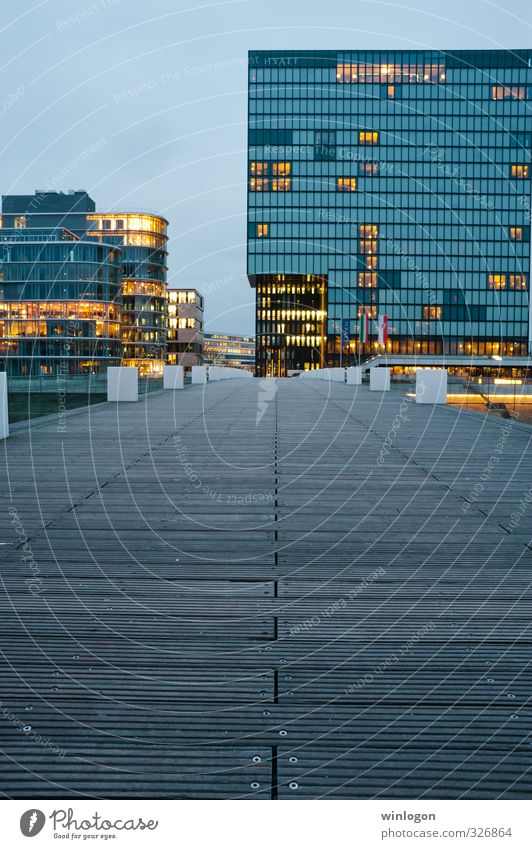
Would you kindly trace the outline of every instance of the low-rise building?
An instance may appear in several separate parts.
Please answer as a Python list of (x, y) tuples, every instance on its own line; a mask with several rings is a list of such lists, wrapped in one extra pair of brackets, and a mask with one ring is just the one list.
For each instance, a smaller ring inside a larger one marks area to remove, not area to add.
[(195, 289), (167, 289), (167, 362), (171, 365), (181, 365), (188, 369), (203, 362), (203, 322), (204, 300), (202, 295)]
[(205, 364), (224, 366), (239, 367), (254, 373), (255, 363), (255, 337), (210, 333), (205, 333), (203, 344), (203, 360)]

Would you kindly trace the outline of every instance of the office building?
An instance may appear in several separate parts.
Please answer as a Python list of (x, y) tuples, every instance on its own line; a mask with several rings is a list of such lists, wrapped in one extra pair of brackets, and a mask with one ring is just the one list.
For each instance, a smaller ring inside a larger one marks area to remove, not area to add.
[(102, 213), (87, 213), (87, 237), (119, 245), (122, 250), (122, 318), (123, 366), (137, 366), (142, 375), (161, 376), (166, 358), (166, 338), (167, 220), (161, 216), (135, 212), (120, 212)]
[[(257, 375), (272, 375), (329, 365), (366, 358), (378, 351), (404, 357), (483, 357), (524, 358), (529, 350), (530, 209), (532, 51), (489, 50), (485, 51), (252, 51), (249, 60), (248, 277), (256, 292)], [(369, 336), (362, 341), (356, 329), (361, 315), (369, 315)], [(387, 316), (388, 338), (379, 340), (378, 317)]]
[[(117, 358), (124, 365), (137, 366), (142, 375), (161, 375), (166, 356), (166, 332), (167, 220), (161, 216), (137, 212), (121, 212), (100, 213), (95, 211), (95, 202), (84, 190), (66, 192), (36, 191), (34, 195), (9, 195), (2, 198), (2, 233), (12, 239), (17, 233), (21, 244), (31, 242), (37, 230), (44, 239), (61, 240), (63, 232), (66, 239), (77, 239), (85, 245), (90, 242), (89, 253), (100, 255), (94, 244), (116, 248), (115, 255), (122, 262), (118, 274), (121, 290), (113, 303), (121, 329), (122, 349)], [(81, 294), (85, 290), (87, 269), (77, 263), (67, 267), (62, 265), (34, 268), (23, 264), (9, 273), (18, 275), (18, 283), (24, 283), (23, 275), (28, 274), (28, 284), (33, 281), (33, 275), (57, 274), (53, 292), (59, 291), (61, 279), (69, 278), (69, 293), (77, 288)], [(117, 365), (116, 343), (112, 342), (112, 355), (107, 364)], [(60, 250), (56, 245), (53, 252), (59, 256)], [(75, 287), (75, 276), (78, 272), (80, 276)], [(27, 294), (33, 288), (29, 286), (23, 291)], [(12, 286), (9, 290), (13, 296), (15, 290)], [(103, 364), (104, 360), (98, 360), (99, 367)], [(47, 374), (48, 365), (42, 369)], [(75, 250), (82, 252), (81, 246)]]
[(172, 365), (181, 365), (188, 369), (203, 362), (203, 356), (204, 298), (196, 289), (167, 289), (167, 362)]
[(253, 337), (224, 334), (218, 333), (204, 333), (203, 354), (204, 364), (210, 365), (235, 367), (244, 369), (253, 373), (255, 368), (255, 341)]
[(108, 365), (121, 365), (121, 250), (105, 241), (99, 244), (81, 239), (66, 229), (27, 229), (18, 227), (14, 229), (0, 229), (0, 370), (6, 371), (10, 378), (96, 374), (105, 371)]

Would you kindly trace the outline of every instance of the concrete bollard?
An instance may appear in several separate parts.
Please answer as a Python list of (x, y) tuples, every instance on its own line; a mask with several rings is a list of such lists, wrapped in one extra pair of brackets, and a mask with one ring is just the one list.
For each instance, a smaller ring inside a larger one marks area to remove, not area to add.
[(163, 388), (166, 390), (179, 390), (184, 388), (184, 370), (182, 366), (176, 365), (165, 365), (163, 371)]
[(416, 403), (423, 404), (447, 404), (447, 376), (448, 374), (446, 369), (418, 369), (416, 372)]
[(362, 385), (362, 367), (349, 367), (347, 370), (347, 385)]
[(192, 366), (191, 374), (192, 384), (203, 384), (203, 385), (207, 383), (207, 371), (206, 367), (202, 366)]
[(341, 367), (335, 367), (329, 369), (329, 379), (333, 382), (345, 382), (345, 368)]
[(0, 372), (0, 439), (5, 439), (9, 437), (9, 423), (8, 400), (8, 395), (7, 372)]
[(108, 367), (107, 372), (107, 400), (111, 402), (134, 402), (138, 401), (138, 367)]
[(375, 391), (388, 391), (390, 388), (390, 372), (389, 368), (381, 367), (370, 368), (370, 390)]
[(208, 371), (208, 382), (217, 381), (223, 379), (222, 369), (218, 367), (214, 366), (209, 366)]

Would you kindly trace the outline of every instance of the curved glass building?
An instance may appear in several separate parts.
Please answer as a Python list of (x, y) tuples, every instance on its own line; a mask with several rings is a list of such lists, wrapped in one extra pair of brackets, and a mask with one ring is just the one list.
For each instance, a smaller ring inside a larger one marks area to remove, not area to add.
[(81, 239), (64, 228), (41, 230), (4, 228), (0, 230), (0, 370), (5, 370), (10, 377), (26, 377), (95, 374), (105, 371), (108, 365), (121, 365), (121, 249), (104, 241), (97, 243)]
[(122, 339), (123, 345), (122, 364), (126, 366), (137, 366), (141, 375), (162, 375), (166, 352), (167, 225), (167, 219), (157, 215), (134, 212), (87, 213), (87, 237), (119, 245), (122, 251)]

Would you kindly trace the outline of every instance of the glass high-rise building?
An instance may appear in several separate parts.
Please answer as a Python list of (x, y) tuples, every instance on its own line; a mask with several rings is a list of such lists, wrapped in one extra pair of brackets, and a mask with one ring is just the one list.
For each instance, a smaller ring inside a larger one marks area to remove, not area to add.
[[(532, 119), (532, 51), (252, 51), (249, 58), (248, 265), (249, 282), (256, 288), (257, 375), (282, 375), (291, 370), (339, 364), (341, 348), (344, 362), (379, 351), (405, 355), (523, 356), (529, 352), (530, 326), (529, 310)], [(362, 343), (357, 334), (357, 319), (366, 312), (369, 316), (369, 338)], [(378, 336), (377, 321), (387, 315), (388, 340)]]

